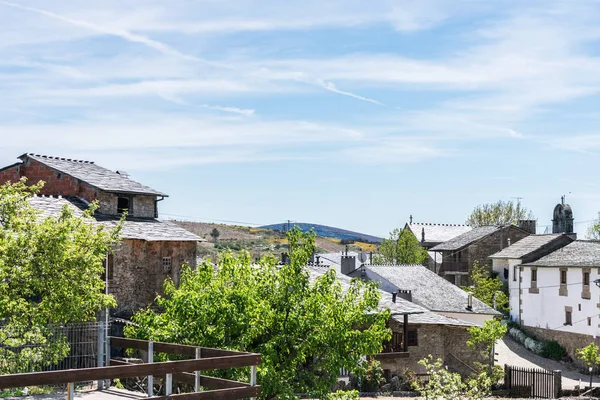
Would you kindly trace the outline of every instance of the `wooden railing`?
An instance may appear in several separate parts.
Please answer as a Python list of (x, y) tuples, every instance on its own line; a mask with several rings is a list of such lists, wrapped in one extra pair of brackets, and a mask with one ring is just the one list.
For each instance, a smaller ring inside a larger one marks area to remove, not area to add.
[[(148, 352), (148, 363), (134, 364), (114, 359), (110, 359), (111, 366), (70, 370), (4, 375), (0, 375), (0, 389), (44, 385), (69, 384), (69, 398), (72, 394), (74, 383), (87, 381), (148, 376), (148, 397), (155, 399), (206, 400), (213, 399), (240, 399), (254, 397), (260, 395), (260, 387), (256, 385), (256, 366), (260, 364), (261, 358), (260, 354), (191, 346), (113, 337), (109, 337), (111, 347), (115, 347), (144, 350)], [(232, 368), (237, 367), (251, 367), (251, 383), (246, 383), (202, 375), (200, 371)], [(191, 356), (195, 359), (160, 362), (152, 362), (154, 352)], [(153, 376), (165, 376), (165, 386), (166, 396), (154, 397), (152, 390)], [(172, 395), (172, 380), (195, 385), (196, 392)], [(201, 388), (212, 389), (209, 391), (200, 392)]]

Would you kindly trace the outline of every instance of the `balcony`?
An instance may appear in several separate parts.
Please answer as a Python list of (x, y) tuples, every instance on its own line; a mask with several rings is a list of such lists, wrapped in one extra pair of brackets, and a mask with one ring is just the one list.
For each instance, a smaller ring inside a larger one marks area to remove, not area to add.
[(452, 262), (454, 261), (443, 261), (442, 263), (442, 267), (443, 271), (448, 272), (469, 272), (469, 267), (468, 262), (464, 261)]

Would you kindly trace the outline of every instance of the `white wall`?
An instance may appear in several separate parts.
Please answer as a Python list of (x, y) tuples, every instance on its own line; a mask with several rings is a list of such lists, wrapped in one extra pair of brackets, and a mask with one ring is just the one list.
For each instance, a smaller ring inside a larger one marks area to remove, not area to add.
[[(508, 259), (502, 264), (502, 268), (508, 267), (509, 271), (509, 276), (507, 282), (508, 283), (509, 299), (510, 314), (511, 318), (514, 322), (519, 322), (519, 266), (521, 263), (521, 259)], [(493, 259), (493, 263), (495, 263), (497, 259)], [(506, 262), (508, 262), (508, 266), (507, 266)]]
[[(600, 289), (592, 282), (600, 277), (599, 268), (591, 268), (590, 281), (590, 299), (582, 298), (583, 283), (582, 268), (567, 268), (567, 282), (568, 296), (559, 296), (560, 284), (560, 268), (537, 267), (537, 285), (539, 293), (528, 293), (531, 286), (531, 267), (523, 267), (521, 287), (523, 292), (521, 296), (522, 302), (522, 319), (525, 326), (559, 330), (565, 332), (572, 332), (596, 336), (600, 333), (599, 309), (600, 297)], [(572, 307), (572, 326), (565, 325), (565, 310), (567, 306)], [(591, 317), (591, 325), (588, 325), (587, 317)], [(510, 293), (517, 293), (516, 300), (518, 305), (518, 291)], [(512, 312), (518, 313), (518, 308)], [(511, 306), (514, 301), (511, 297)]]
[(476, 324), (478, 326), (483, 326), (486, 321), (494, 318), (493, 315), (480, 314), (468, 313), (464, 313), (446, 312), (434, 311), (438, 314), (446, 316), (452, 318), (458, 319)]

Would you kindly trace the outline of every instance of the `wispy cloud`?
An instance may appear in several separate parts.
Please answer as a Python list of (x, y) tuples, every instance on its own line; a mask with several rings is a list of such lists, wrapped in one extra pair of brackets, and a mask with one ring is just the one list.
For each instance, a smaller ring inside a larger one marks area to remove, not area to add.
[(356, 94), (351, 92), (339, 90), (334, 83), (325, 81), (319, 80), (319, 84), (324, 88), (329, 91), (346, 96), (363, 101), (368, 102), (382, 106), (386, 106), (384, 104), (376, 100), (362, 96)]

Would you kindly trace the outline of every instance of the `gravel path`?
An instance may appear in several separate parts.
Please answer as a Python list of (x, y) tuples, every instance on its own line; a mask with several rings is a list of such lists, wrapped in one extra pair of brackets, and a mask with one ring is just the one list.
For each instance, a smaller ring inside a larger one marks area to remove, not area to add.
[[(505, 364), (518, 366), (528, 368), (540, 368), (548, 370), (562, 370), (562, 389), (573, 389), (579, 385), (579, 380), (582, 379), (582, 386), (589, 386), (589, 375), (582, 374), (577, 371), (570, 369), (562, 363), (544, 358), (533, 353), (528, 350), (523, 346), (508, 336), (507, 336), (496, 345), (497, 358), (498, 362), (497, 364), (502, 366)], [(600, 376), (593, 377), (594, 386), (600, 386)]]

